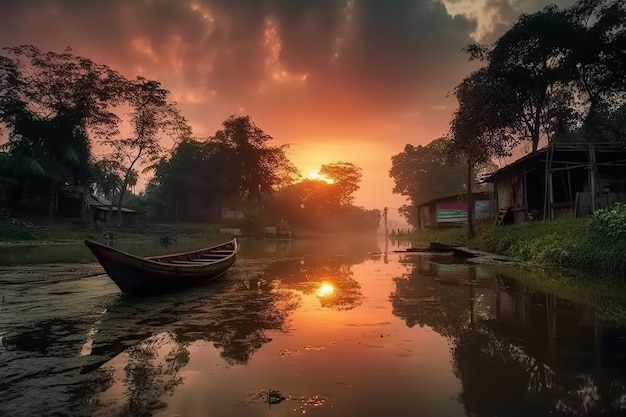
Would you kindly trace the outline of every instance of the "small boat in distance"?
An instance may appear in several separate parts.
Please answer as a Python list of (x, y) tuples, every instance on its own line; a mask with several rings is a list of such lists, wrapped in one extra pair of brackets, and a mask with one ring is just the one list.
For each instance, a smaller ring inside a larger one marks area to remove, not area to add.
[(108, 275), (118, 286), (126, 294), (141, 295), (168, 292), (181, 288), (204, 283), (217, 279), (225, 273), (235, 261), (238, 251), (238, 242), (234, 239), (231, 241), (191, 252), (149, 257), (139, 257), (91, 240), (85, 240), (85, 244), (93, 253)]

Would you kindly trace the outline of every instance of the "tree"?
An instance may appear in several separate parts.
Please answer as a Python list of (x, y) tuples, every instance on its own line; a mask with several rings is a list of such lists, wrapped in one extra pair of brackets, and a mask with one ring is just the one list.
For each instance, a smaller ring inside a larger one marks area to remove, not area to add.
[(178, 220), (183, 219), (206, 220), (206, 214), (220, 202), (238, 191), (230, 187), (230, 180), (228, 176), (229, 152), (224, 153), (224, 147), (213, 142), (190, 139), (185, 139), (175, 146), (169, 158), (165, 158), (158, 162), (154, 168), (155, 174), (151, 182), (156, 196), (163, 202), (164, 213), (166, 217)]
[(124, 171), (123, 166), (118, 160), (114, 159), (103, 158), (94, 163), (92, 168), (94, 185), (94, 190), (96, 194), (100, 194), (106, 198), (109, 202), (109, 219), (112, 219), (114, 199), (119, 195), (123, 184), (123, 180), (122, 176)]
[(162, 154), (163, 148), (160, 143), (161, 135), (166, 134), (173, 136), (177, 141), (190, 136), (190, 129), (185, 120), (180, 114), (175, 104), (168, 101), (170, 92), (162, 88), (159, 82), (139, 77), (134, 81), (126, 83), (125, 96), (131, 108), (130, 121), (134, 136), (126, 138), (120, 138), (104, 142), (113, 148), (113, 153), (116, 160), (121, 162), (124, 167), (123, 180), (118, 199), (118, 227), (122, 224), (122, 209), (123, 200), (136, 167), (143, 165), (147, 162), (156, 162)]
[(354, 200), (354, 193), (359, 190), (362, 177), (362, 169), (351, 163), (341, 162), (330, 163), (322, 166), (319, 173), (333, 180), (331, 187), (335, 191), (339, 205), (351, 205)]
[(610, 129), (612, 113), (624, 103), (624, 93), (626, 89), (626, 55), (623, 50), (626, 45), (626, 5), (620, 0), (578, 0), (567, 12), (569, 18), (576, 26), (578, 32), (577, 41), (568, 62), (572, 71), (576, 74), (575, 85), (587, 114), (583, 118), (585, 133), (589, 139), (602, 141), (615, 140), (611, 135)]
[[(454, 92), (459, 104), (451, 123), (447, 151), (448, 155), (459, 160), (466, 160), (467, 166), (468, 236), (473, 238), (473, 206), (471, 202), (472, 180), (475, 176), (476, 168), (480, 164), (489, 163), (493, 157), (509, 155), (512, 144), (516, 143), (516, 139), (508, 133), (508, 128), (501, 121), (511, 115), (506, 108), (498, 108), (499, 103), (492, 100), (494, 90), (494, 80), (485, 68), (476, 71), (466, 78), (455, 88)], [(501, 118), (495, 118), (492, 116), (500, 114)]]
[[(394, 193), (408, 197), (409, 205), (403, 206), (400, 211), (410, 224), (416, 226), (416, 213), (414, 208), (418, 205), (433, 199), (463, 193), (467, 187), (467, 180), (464, 166), (457, 160), (451, 159), (447, 150), (448, 144), (446, 138), (439, 138), (424, 146), (406, 145), (402, 152), (392, 157), (392, 167), (389, 172), (389, 176), (394, 180)], [(472, 179), (476, 182), (477, 178)]]
[(37, 176), (33, 189), (48, 195), (50, 216), (52, 220), (58, 189), (64, 185), (87, 185), (90, 180), (91, 136), (104, 138), (116, 131), (119, 118), (111, 112), (111, 107), (120, 102), (119, 98), (124, 78), (108, 67), (74, 55), (68, 50), (60, 54), (50, 52), (44, 53), (31, 45), (3, 49), (4, 55), (0, 56), (0, 123), (6, 127), (9, 139), (7, 148), (22, 172), (33, 179)]
[(273, 138), (255, 125), (251, 117), (247, 116), (231, 116), (222, 123), (222, 127), (209, 141), (222, 146), (220, 152), (227, 158), (229, 177), (232, 182), (232, 188), (237, 190), (238, 194), (245, 197), (248, 202), (260, 203), (263, 195), (271, 194), (277, 189), (283, 187), (291, 182), (297, 171), (285, 154), (289, 145), (275, 146), (267, 145)]
[[(562, 91), (575, 78), (566, 59), (571, 53), (576, 43), (577, 30), (566, 14), (555, 6), (548, 6), (544, 10), (528, 15), (522, 15), (516, 24), (512, 27), (492, 45), (472, 45), (466, 49), (472, 59), (477, 59), (487, 63), (488, 74), (493, 80), (490, 86), (499, 87), (490, 95), (500, 105), (490, 107), (496, 112), (487, 114), (495, 121), (500, 120), (501, 128), (505, 128), (518, 139), (530, 141), (533, 152), (537, 150), (542, 134), (552, 135), (553, 126), (546, 114), (555, 96), (563, 97)], [(507, 118), (499, 119), (497, 115), (502, 113), (499, 106), (504, 106), (509, 113)]]

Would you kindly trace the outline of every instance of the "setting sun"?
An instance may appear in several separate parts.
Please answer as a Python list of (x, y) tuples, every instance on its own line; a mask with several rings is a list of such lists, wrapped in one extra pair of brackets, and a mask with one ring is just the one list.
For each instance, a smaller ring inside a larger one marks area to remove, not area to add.
[(335, 290), (334, 286), (328, 283), (324, 283), (317, 289), (316, 294), (317, 296), (322, 298), (327, 297), (333, 294), (334, 294)]
[(327, 183), (328, 184), (334, 184), (334, 179), (330, 178), (324, 174), (321, 174), (317, 172), (313, 171), (311, 171), (308, 176), (308, 179), (312, 180), (323, 181)]

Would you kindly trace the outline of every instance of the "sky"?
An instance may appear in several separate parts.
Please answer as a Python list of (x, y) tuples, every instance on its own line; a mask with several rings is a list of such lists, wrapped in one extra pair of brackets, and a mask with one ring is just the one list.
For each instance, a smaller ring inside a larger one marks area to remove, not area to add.
[(461, 49), (471, 42), (492, 42), (523, 14), (536, 11), (552, 3), (568, 7), (574, 0), (84, 0), (0, 0), (0, 47), (32, 44), (43, 50), (61, 51), (70, 46), (74, 53), (105, 64), (132, 78), (139, 75), (160, 81), (170, 92), (198, 138), (212, 135), (230, 114), (247, 114), (279, 144), (290, 144), (289, 157), (305, 176), (327, 162), (351, 162), (363, 169), (363, 180), (354, 203), (369, 208), (390, 207), (390, 217), (406, 200), (392, 193), (393, 181), (388, 175), (392, 156), (402, 151), (405, 144), (423, 145), (446, 134), (456, 103), (448, 94), (475, 66)]

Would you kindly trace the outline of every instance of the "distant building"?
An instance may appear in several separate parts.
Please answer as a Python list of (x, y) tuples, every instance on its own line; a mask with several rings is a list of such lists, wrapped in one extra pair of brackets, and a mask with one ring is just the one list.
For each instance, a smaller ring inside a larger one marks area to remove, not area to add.
[[(108, 223), (110, 221), (116, 221), (118, 209), (116, 204), (111, 205), (110, 201), (102, 197), (98, 197), (93, 195), (89, 195), (86, 200), (88, 205), (88, 213), (94, 222)], [(121, 208), (122, 216), (122, 225), (133, 225), (137, 224), (138, 211), (123, 207)], [(113, 219), (109, 218), (110, 214), (113, 214)]]
[[(467, 214), (468, 208), (467, 193), (434, 199), (417, 206), (417, 221), (418, 229), (432, 228), (436, 229), (456, 227), (461, 227), (467, 223)], [(477, 222), (485, 222), (493, 219), (493, 207), (492, 196), (490, 192), (479, 192), (471, 194), (471, 200), (474, 205), (474, 220)]]
[(241, 220), (245, 219), (245, 214), (243, 210), (236, 209), (223, 207), (221, 211), (221, 218), (224, 220)]
[(528, 220), (541, 219), (549, 220), (566, 217), (577, 217), (589, 215), (597, 209), (609, 206), (616, 202), (626, 202), (626, 143), (581, 143), (579, 144), (551, 144), (544, 148), (521, 158), (485, 178), (484, 182), (493, 183), (497, 224), (520, 223)]

